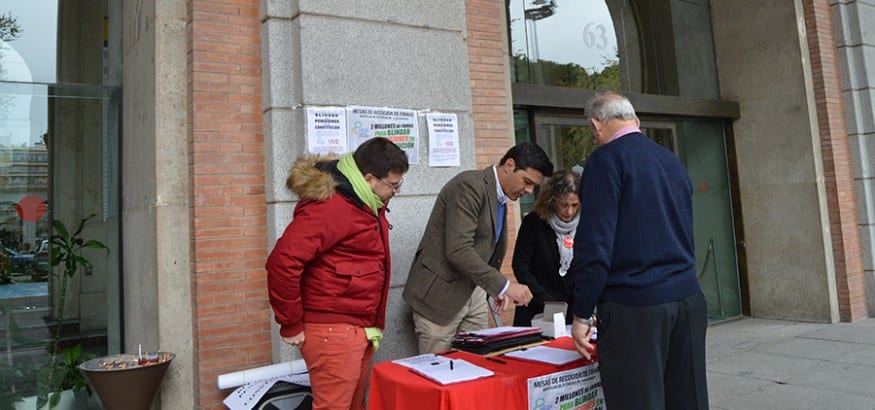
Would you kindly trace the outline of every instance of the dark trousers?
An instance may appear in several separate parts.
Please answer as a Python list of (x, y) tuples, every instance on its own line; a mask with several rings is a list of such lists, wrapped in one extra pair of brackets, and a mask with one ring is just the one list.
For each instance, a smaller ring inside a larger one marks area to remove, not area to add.
[(684, 300), (653, 306), (632, 306), (606, 302), (598, 305), (598, 331), (597, 352), (606, 407), (611, 410), (708, 410), (705, 347), (706, 343), (707, 309), (704, 297), (700, 292)]

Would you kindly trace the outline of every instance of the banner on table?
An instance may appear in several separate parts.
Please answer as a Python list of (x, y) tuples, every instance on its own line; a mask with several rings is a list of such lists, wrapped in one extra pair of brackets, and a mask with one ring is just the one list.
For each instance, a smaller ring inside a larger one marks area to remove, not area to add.
[(593, 363), (580, 368), (558, 372), (528, 379), (528, 409), (533, 410), (606, 410), (600, 379), (598, 364)]

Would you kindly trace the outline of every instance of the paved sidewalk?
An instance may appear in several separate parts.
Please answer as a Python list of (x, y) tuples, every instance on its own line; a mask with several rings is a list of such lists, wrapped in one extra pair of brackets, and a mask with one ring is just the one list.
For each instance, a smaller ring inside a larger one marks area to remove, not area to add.
[(852, 323), (824, 324), (744, 318), (708, 327), (707, 343), (709, 395), (711, 409), (730, 410), (806, 409), (875, 410), (875, 319), (867, 319)]

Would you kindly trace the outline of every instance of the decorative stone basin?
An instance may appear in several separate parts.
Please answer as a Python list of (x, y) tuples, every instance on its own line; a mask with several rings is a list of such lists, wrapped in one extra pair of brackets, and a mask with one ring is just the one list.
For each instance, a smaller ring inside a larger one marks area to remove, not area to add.
[(87, 376), (106, 410), (149, 410), (166, 371), (175, 354), (166, 352), (159, 352), (140, 356), (133, 354), (123, 354), (104, 356), (82, 363), (79, 367)]

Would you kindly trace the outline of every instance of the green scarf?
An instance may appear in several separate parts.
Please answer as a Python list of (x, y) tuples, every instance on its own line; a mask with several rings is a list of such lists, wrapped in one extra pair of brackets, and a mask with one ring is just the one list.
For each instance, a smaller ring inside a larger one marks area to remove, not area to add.
[(378, 215), (379, 211), (384, 205), (379, 196), (375, 194), (359, 169), (354, 160), (352, 153), (348, 153), (339, 160), (337, 167), (340, 172), (348, 179), (352, 186), (354, 191), (359, 199), (373, 211), (375, 215)]

